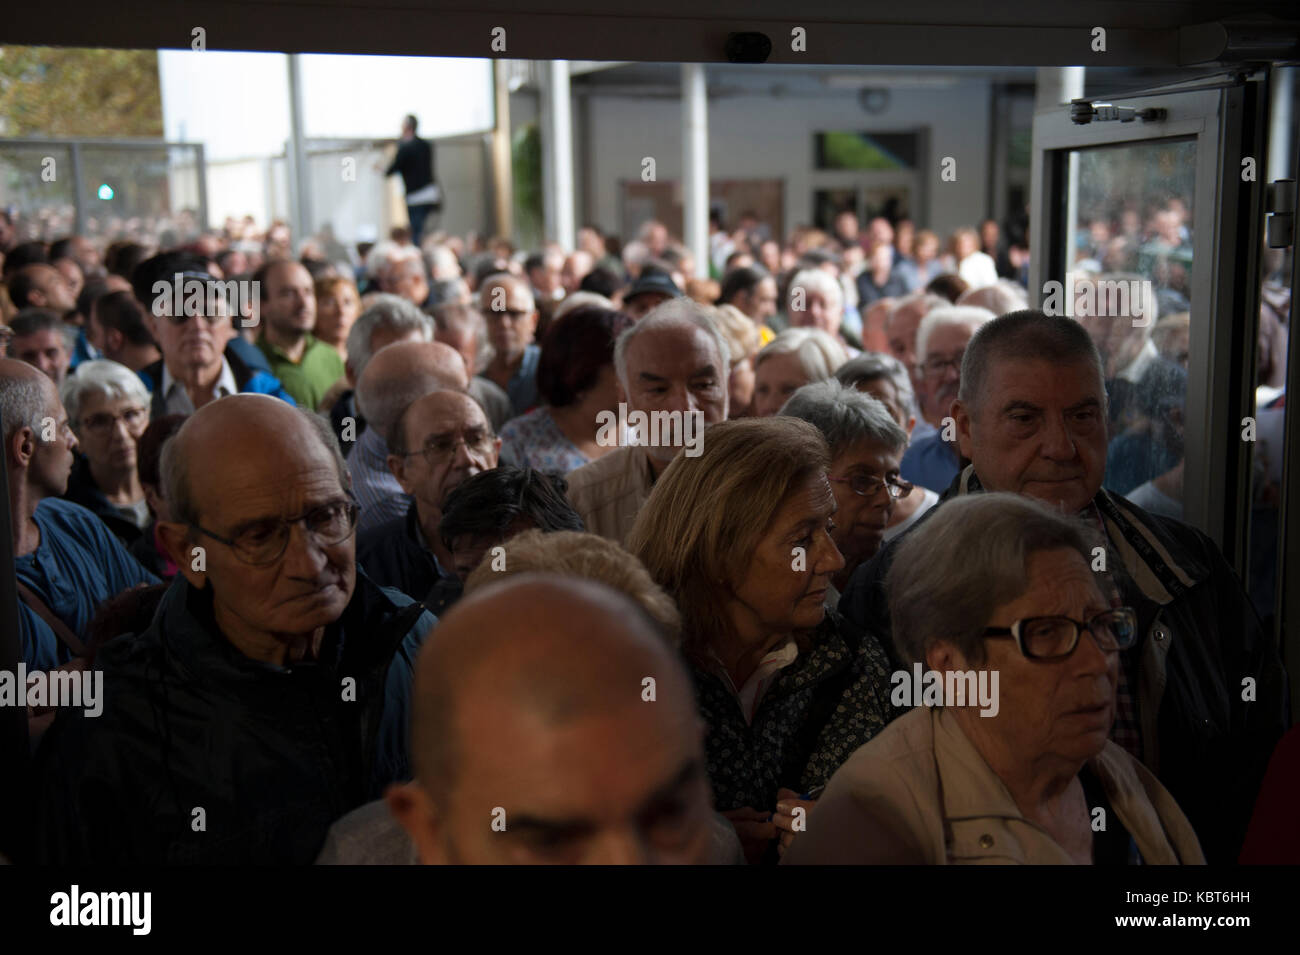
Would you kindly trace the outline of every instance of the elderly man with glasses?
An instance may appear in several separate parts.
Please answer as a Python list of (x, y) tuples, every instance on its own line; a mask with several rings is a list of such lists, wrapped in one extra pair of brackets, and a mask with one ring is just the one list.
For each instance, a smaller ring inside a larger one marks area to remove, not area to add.
[(239, 395), (201, 407), (164, 447), (161, 472), (172, 519), (160, 524), (161, 537), (180, 570), (149, 626), (138, 635), (104, 645), (95, 661), (104, 674), (104, 712), (91, 720), (79, 710), (63, 711), (46, 741), (40, 771), (38, 855), (47, 862), (305, 864), (316, 858), (331, 822), (409, 776), (407, 739), (412, 662), (435, 618), (407, 597), (374, 584), (353, 560), (357, 506), (349, 493), (346, 468), (326, 421), (265, 396)]
[(376, 581), (410, 595), (438, 615), (460, 595), (460, 583), (453, 569), (453, 556), (438, 529), (449, 494), (475, 475), (497, 467), (501, 440), (494, 434), (482, 408), (467, 393), (457, 390), (436, 390), (410, 403), (392, 425), (388, 439), (388, 467), (412, 503), (404, 514), (365, 530), (358, 541), (358, 559)]
[(162, 359), (138, 372), (152, 395), (150, 420), (169, 414), (190, 414), (215, 399), (238, 393), (262, 393), (294, 403), (278, 379), (266, 370), (265, 360), (257, 349), (240, 347), (224, 290), (232, 283), (219, 283), (203, 268), (201, 259), (167, 252), (141, 263), (132, 275), (133, 291), (146, 311), (145, 322), (162, 352)]
[(946, 422), (960, 386), (962, 359), (966, 347), (974, 334), (981, 326), (995, 317), (990, 310), (970, 306), (951, 306), (932, 309), (921, 321), (916, 334), (917, 369), (923, 404), (931, 409), (936, 431), (917, 438), (908, 449), (902, 460), (901, 472), (906, 479), (938, 494), (944, 491), (961, 470), (961, 460), (956, 441), (955, 429)]

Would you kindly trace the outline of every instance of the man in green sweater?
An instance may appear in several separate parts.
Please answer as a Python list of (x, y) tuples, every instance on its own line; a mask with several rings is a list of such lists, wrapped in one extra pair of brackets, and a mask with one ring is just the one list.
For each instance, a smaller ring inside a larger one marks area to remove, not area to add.
[(316, 410), (332, 385), (344, 376), (344, 365), (336, 349), (310, 335), (316, 321), (316, 306), (311, 276), (303, 266), (291, 260), (272, 260), (263, 265), (254, 276), (263, 326), (257, 345), (266, 357), (274, 374), (298, 404), (310, 410)]

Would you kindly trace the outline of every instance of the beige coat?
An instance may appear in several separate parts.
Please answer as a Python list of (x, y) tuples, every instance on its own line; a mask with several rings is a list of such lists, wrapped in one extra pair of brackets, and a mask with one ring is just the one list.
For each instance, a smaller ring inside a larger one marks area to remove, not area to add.
[[(952, 715), (941, 708), (919, 707), (895, 721), (851, 756), (834, 776), (782, 861), (788, 864), (1070, 864), (1073, 860), (1046, 830), (1025, 819), (1006, 788), (973, 746)], [(1194, 831), (1170, 795), (1148, 770), (1109, 740), (1100, 754), (1090, 762), (1116, 814), (1133, 837), (1145, 864), (1204, 864), (1204, 858)]]
[(650, 495), (653, 481), (646, 449), (640, 446), (623, 446), (571, 472), (566, 476), (570, 503), (582, 518), (587, 531), (623, 545), (641, 508)]

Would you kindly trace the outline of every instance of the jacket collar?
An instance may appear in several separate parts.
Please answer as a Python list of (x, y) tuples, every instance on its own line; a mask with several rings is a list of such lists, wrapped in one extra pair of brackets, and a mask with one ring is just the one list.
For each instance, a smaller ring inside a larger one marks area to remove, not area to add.
[[(1111, 493), (1102, 488), (1094, 498), (1093, 504), (1101, 518), (1110, 545), (1116, 552), (1125, 571), (1146, 598), (1162, 606), (1171, 603), (1185, 591), (1209, 578), (1209, 569), (1162, 533), (1148, 515), (1126, 499)], [(941, 497), (941, 501), (954, 497), (984, 490), (973, 465), (967, 465)], [(1178, 552), (1176, 559), (1171, 551), (1171, 544)]]

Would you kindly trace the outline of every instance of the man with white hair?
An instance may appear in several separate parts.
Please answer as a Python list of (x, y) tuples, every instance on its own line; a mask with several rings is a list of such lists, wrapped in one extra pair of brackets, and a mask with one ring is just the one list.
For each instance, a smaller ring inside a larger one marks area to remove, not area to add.
[(418, 250), (408, 248), (400, 250), (391, 257), (379, 277), (380, 286), (384, 292), (398, 295), (415, 305), (422, 308), (430, 303), (430, 289), (423, 258)]
[(978, 328), (995, 317), (986, 309), (970, 306), (949, 306), (930, 311), (922, 320), (917, 332), (917, 364), (924, 393), (937, 418), (935, 433), (914, 442), (903, 457), (902, 473), (903, 479), (942, 494), (961, 471), (961, 460), (957, 451), (955, 428), (946, 421), (959, 390), (962, 358), (967, 344)]
[[(618, 335), (614, 357), (621, 407), (626, 407), (629, 422), (634, 411), (647, 415), (651, 444), (628, 444), (569, 473), (569, 498), (588, 531), (622, 544), (657, 479), (694, 432), (699, 441), (706, 426), (728, 418), (730, 354), (726, 340), (704, 308), (688, 299), (680, 298), (664, 303)], [(654, 422), (672, 421), (673, 414), (681, 421), (681, 428), (656, 427)], [(670, 442), (656, 441), (668, 433)]]
[(826, 332), (844, 347), (851, 357), (859, 353), (845, 343), (841, 330), (844, 313), (844, 293), (838, 281), (826, 271), (818, 268), (809, 268), (796, 273), (790, 284), (787, 304), (791, 328), (815, 328)]

